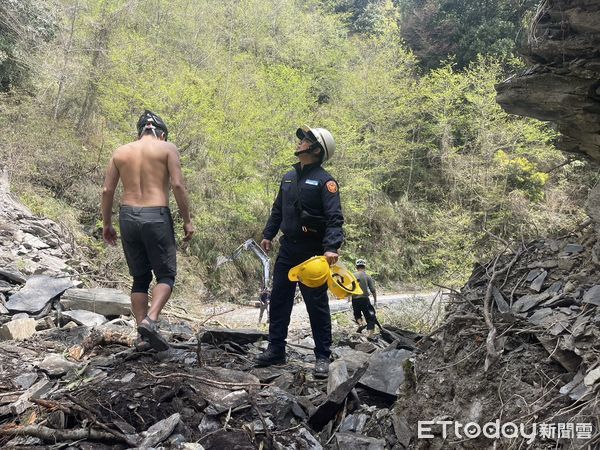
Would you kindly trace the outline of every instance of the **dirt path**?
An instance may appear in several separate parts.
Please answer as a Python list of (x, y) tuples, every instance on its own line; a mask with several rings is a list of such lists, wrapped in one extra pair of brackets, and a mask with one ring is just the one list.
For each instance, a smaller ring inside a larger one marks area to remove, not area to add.
[[(258, 323), (259, 309), (257, 306), (238, 306), (230, 304), (222, 304), (211, 307), (211, 311), (206, 311), (207, 314), (216, 314), (213, 321), (217, 321), (226, 326), (238, 328), (256, 328)], [(436, 293), (434, 292), (420, 292), (418, 293), (401, 293), (382, 295), (378, 297), (378, 308), (392, 311), (397, 308), (401, 308), (409, 303), (430, 303), (433, 299)], [(294, 306), (291, 317), (290, 330), (309, 327), (309, 321), (306, 309), (302, 301)], [(345, 300), (332, 300), (330, 303), (330, 310), (335, 319), (341, 313), (346, 313), (344, 320), (352, 321), (351, 303)], [(266, 328), (264, 317), (260, 328)]]

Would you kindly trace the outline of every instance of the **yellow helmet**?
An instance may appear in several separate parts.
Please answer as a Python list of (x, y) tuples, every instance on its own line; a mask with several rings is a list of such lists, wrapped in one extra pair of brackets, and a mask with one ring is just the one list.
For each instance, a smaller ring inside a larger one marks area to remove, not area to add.
[(290, 281), (298, 281), (307, 286), (313, 288), (319, 287), (326, 283), (330, 275), (329, 264), (324, 256), (315, 256), (292, 268), (288, 273), (288, 277)]
[(352, 272), (348, 271), (343, 265), (337, 263), (330, 267), (330, 275), (327, 281), (329, 288), (333, 295), (340, 299), (346, 298), (350, 295), (358, 295), (363, 294), (363, 292), (358, 281)]

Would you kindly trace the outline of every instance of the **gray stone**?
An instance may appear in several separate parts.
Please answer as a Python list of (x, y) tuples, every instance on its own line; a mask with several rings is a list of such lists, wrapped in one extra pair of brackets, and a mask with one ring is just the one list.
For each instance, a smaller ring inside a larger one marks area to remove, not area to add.
[(339, 449), (350, 450), (384, 450), (385, 446), (385, 440), (367, 437), (357, 433), (345, 432), (335, 433), (336, 442)]
[(205, 367), (195, 370), (194, 375), (214, 381), (217, 386), (220, 382), (224, 382), (223, 387), (217, 387), (204, 383), (200, 383), (196, 386), (200, 396), (211, 404), (205, 410), (206, 413), (215, 414), (219, 414), (229, 408), (238, 406), (247, 399), (248, 393), (246, 390), (252, 390), (254, 385), (259, 383), (258, 378), (253, 375), (241, 371), (217, 367)]
[(8, 282), (3, 280), (0, 280), (0, 293), (7, 293), (13, 291), (15, 288), (15, 286)]
[(563, 395), (569, 395), (570, 398), (575, 401), (578, 401), (592, 392), (592, 389), (584, 384), (584, 373), (580, 369), (570, 382), (562, 387), (559, 392)]
[(581, 245), (579, 244), (571, 243), (566, 245), (563, 251), (567, 253), (576, 254), (574, 253), (579, 253), (583, 252), (585, 248)]
[(544, 292), (539, 294), (531, 294), (523, 296), (513, 303), (512, 310), (514, 313), (525, 312), (529, 311), (529, 310), (550, 297), (550, 294)]
[(25, 233), (23, 239), (22, 243), (25, 248), (40, 250), (51, 247), (39, 238), (29, 233)]
[(27, 318), (25, 319), (19, 319), (10, 321), (3, 325), (0, 329), (0, 340), (23, 340), (28, 338), (35, 334), (36, 330), (36, 323), (35, 319), (31, 318)]
[(366, 365), (356, 370), (352, 377), (347, 380), (337, 387), (327, 398), (311, 415), (308, 420), (308, 424), (317, 432), (321, 431), (326, 424), (330, 422), (341, 408), (346, 398), (354, 388), (367, 369)]
[(90, 311), (84, 310), (72, 310), (68, 311), (63, 311), (62, 315), (68, 318), (79, 325), (91, 327), (102, 325), (108, 321), (103, 315), (95, 313)]
[(91, 311), (106, 316), (131, 315), (131, 310), (130, 297), (118, 289), (106, 288), (82, 289), (74, 288), (66, 291), (62, 296), (60, 302), (67, 310), (84, 310)]
[(528, 273), (526, 278), (525, 281), (530, 282), (531, 282), (540, 275), (543, 271), (543, 269), (536, 269), (532, 270)]
[(398, 441), (404, 448), (408, 448), (412, 435), (407, 420), (404, 416), (400, 416), (397, 412), (392, 415), (392, 422), (395, 434)]
[(17, 320), (30, 318), (28, 317), (30, 316), (26, 313), (17, 313), (12, 316), (11, 320)]
[(558, 266), (558, 261), (556, 260), (544, 260), (542, 261), (536, 261), (529, 264), (528, 264), (527, 268), (533, 269), (534, 268), (540, 268), (547, 269), (554, 268)]
[(201, 420), (199, 426), (198, 424), (198, 429), (201, 436), (203, 436), (208, 433), (215, 431), (222, 427), (221, 423), (215, 416), (209, 415), (204, 415)]
[(214, 345), (218, 345), (225, 342), (233, 342), (240, 345), (253, 343), (259, 340), (265, 340), (268, 338), (268, 334), (254, 329), (238, 329), (216, 328), (207, 328), (199, 333), (199, 341), (205, 343), (209, 343)]
[(598, 367), (592, 370), (591, 370), (585, 375), (584, 380), (584, 384), (587, 386), (593, 386), (599, 379), (600, 381), (600, 367)]
[(540, 308), (535, 311), (533, 315), (528, 318), (528, 321), (536, 325), (542, 325), (547, 317), (549, 316), (553, 313), (553, 309), (551, 308)]
[(10, 297), (6, 305), (7, 309), (12, 312), (26, 312), (34, 314), (39, 313), (55, 297), (59, 295), (72, 286), (71, 280), (66, 278), (55, 278), (42, 275), (34, 275), (28, 279), (24, 287), (18, 292)]
[(265, 367), (255, 368), (250, 371), (251, 374), (255, 376), (259, 379), (261, 383), (269, 383), (277, 378), (287, 372), (285, 369), (278, 368), (270, 366), (272, 367)]
[(244, 390), (238, 390), (229, 393), (225, 395), (217, 401), (218, 400), (211, 400), (211, 404), (204, 410), (205, 413), (211, 415), (217, 415), (222, 413), (230, 409), (236, 408), (244, 403), (248, 400), (248, 393)]
[(561, 281), (557, 281), (553, 283), (545, 292), (551, 295), (553, 295), (557, 294), (560, 290), (562, 286), (562, 282)]
[(256, 432), (261, 432), (265, 431), (265, 424), (267, 428), (267, 430), (272, 430), (275, 428), (275, 424), (273, 422), (270, 418), (267, 417), (264, 419), (265, 423), (263, 424), (262, 420), (258, 419), (254, 420), (251, 425), (253, 430)]
[(9, 410), (14, 414), (20, 415), (26, 410), (33, 406), (29, 399), (40, 399), (54, 387), (54, 383), (44, 378), (31, 386), (21, 395), (17, 401), (9, 405)]
[(174, 413), (169, 417), (154, 424), (148, 430), (141, 433), (143, 439), (138, 446), (141, 448), (151, 448), (158, 444), (170, 436), (181, 419), (180, 413)]
[(501, 313), (507, 313), (511, 310), (508, 304), (505, 300), (500, 291), (495, 287), (493, 287), (492, 292), (493, 297), (495, 302), (498, 309)]
[(38, 375), (35, 373), (27, 373), (17, 376), (14, 380), (15, 385), (19, 387), (21, 389), (27, 389), (33, 385), (36, 381), (38, 379)]
[(329, 395), (341, 384), (346, 381), (349, 377), (349, 376), (345, 360), (337, 360), (330, 364), (328, 377), (327, 388), (327, 395)]
[(398, 350), (390, 350), (373, 354), (369, 361), (369, 366), (366, 372), (360, 380), (359, 384), (363, 386), (391, 396), (397, 396), (398, 394), (400, 385), (404, 382), (405, 377), (403, 365), (405, 360), (413, 356), (413, 353), (407, 350), (402, 349)]
[(573, 259), (569, 258), (559, 258), (558, 263), (558, 268), (563, 271), (569, 272), (573, 269), (577, 262)]
[(366, 353), (352, 349), (348, 347), (337, 347), (331, 350), (335, 357), (343, 360), (346, 364), (347, 368), (349, 372), (353, 372), (364, 365), (369, 359), (370, 355)]
[(21, 284), (25, 283), (26, 281), (25, 275), (18, 270), (18, 269), (13, 266), (6, 266), (0, 267), (0, 275), (8, 279)]
[(322, 450), (323, 448), (317, 439), (305, 428), (301, 427), (296, 431), (292, 433), (276, 433), (273, 438), (273, 450)]
[(580, 366), (582, 360), (580, 356), (571, 351), (562, 349), (557, 344), (558, 338), (545, 336), (542, 334), (536, 334), (536, 336), (544, 348), (552, 358), (563, 366), (568, 371), (574, 373), (577, 371)]
[(365, 414), (351, 414), (346, 416), (343, 421), (340, 427), (340, 432), (345, 432), (349, 431), (351, 432), (362, 433), (363, 429), (369, 417)]
[(544, 320), (544, 324), (548, 329), (547, 331), (551, 334), (555, 336), (560, 334), (568, 329), (571, 322), (569, 317), (565, 313), (555, 311), (555, 313)]
[(71, 362), (67, 360), (61, 355), (55, 354), (50, 354), (37, 366), (42, 370), (46, 371), (50, 376), (60, 376), (66, 374), (69, 370), (74, 369), (79, 367), (79, 364)]
[(534, 279), (529, 288), (537, 292), (541, 292), (540, 291), (546, 278), (548, 274), (548, 272), (544, 270)]
[(247, 433), (243, 431), (230, 431), (223, 429), (202, 439), (201, 443), (206, 449), (225, 450), (255, 450), (256, 448)]
[(586, 291), (583, 297), (582, 302), (583, 303), (594, 304), (592, 305), (600, 306), (600, 285), (594, 285), (593, 287)]
[(377, 347), (371, 342), (361, 342), (357, 344), (354, 347), (355, 350), (360, 351), (367, 353), (372, 353), (377, 350)]

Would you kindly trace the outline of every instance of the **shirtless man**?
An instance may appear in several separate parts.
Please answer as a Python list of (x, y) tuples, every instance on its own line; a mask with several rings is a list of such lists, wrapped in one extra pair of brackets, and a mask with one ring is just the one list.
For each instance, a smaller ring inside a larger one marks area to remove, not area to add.
[[(190, 216), (187, 194), (183, 181), (179, 155), (176, 146), (166, 141), (168, 133), (167, 127), (160, 117), (146, 110), (137, 123), (138, 140), (120, 147), (114, 153), (108, 165), (102, 195), (103, 238), (110, 245), (116, 245), (117, 235), (112, 225), (112, 209), (115, 191), (120, 178), (123, 188), (119, 217), (123, 248), (133, 283), (131, 294), (131, 305), (138, 327), (138, 347), (145, 348), (149, 344), (159, 352), (168, 349), (169, 345), (159, 332), (156, 322), (161, 311), (171, 295), (176, 275), (176, 248), (172, 217), (169, 208), (169, 184), (172, 189), (183, 221), (184, 241), (190, 240), (194, 232)], [(152, 304), (148, 309), (148, 292), (153, 272), (157, 282), (152, 291)]]

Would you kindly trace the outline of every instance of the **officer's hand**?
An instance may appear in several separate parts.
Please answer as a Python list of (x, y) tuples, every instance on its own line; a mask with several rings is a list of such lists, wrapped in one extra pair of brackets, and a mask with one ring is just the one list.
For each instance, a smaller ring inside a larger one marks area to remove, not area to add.
[(337, 253), (329, 251), (328, 251), (324, 253), (324, 257), (325, 257), (327, 261), (330, 266), (334, 264), (338, 261), (339, 256)]
[(110, 226), (104, 226), (103, 229), (103, 238), (106, 243), (112, 246), (116, 245), (117, 238), (117, 234), (113, 226), (109, 225)]
[(263, 239), (260, 244), (261, 248), (267, 253), (269, 253), (271, 249), (272, 243), (271, 245), (271, 240), (265, 239)]
[(183, 241), (189, 241), (192, 237), (195, 231), (195, 230), (192, 223), (188, 222), (189, 223), (184, 223), (183, 228), (184, 232), (184, 236)]

